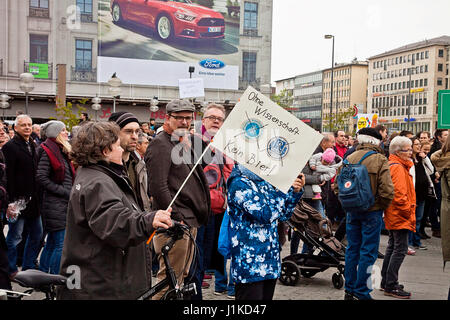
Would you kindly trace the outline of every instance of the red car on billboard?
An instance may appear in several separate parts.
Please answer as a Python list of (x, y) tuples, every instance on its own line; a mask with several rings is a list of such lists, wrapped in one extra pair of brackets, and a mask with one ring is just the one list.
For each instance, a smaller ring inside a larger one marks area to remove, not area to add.
[(111, 0), (111, 11), (113, 22), (118, 23), (125, 21), (131, 21), (154, 29), (159, 38), (163, 40), (169, 40), (176, 37), (196, 39), (223, 39), (225, 30), (225, 22), (222, 14), (209, 8), (192, 3), (190, 0)]

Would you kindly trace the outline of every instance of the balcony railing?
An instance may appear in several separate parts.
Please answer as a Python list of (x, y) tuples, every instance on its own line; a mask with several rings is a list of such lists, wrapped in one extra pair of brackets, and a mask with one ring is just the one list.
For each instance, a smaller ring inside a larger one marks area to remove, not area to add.
[(248, 80), (244, 79), (241, 77), (239, 77), (239, 90), (246, 90), (248, 86), (251, 86), (257, 90), (260, 90), (261, 81), (260, 78), (257, 78), (252, 80)]
[(97, 69), (93, 68), (89, 70), (82, 70), (84, 69), (79, 70), (72, 66), (71, 69), (71, 81), (93, 82), (97, 82)]
[(40, 63), (26, 62), (25, 60), (24, 65), (24, 72), (28, 72), (33, 74), (35, 79), (53, 79), (53, 63)]
[(29, 10), (29, 16), (32, 17), (45, 18), (49, 18), (49, 9), (47, 8), (43, 8), (31, 7), (30, 5)]
[(81, 13), (80, 16), (80, 21), (83, 23), (92, 23), (93, 21), (93, 15), (89, 13), (90, 14), (86, 13)]
[(258, 35), (258, 29), (245, 29), (243, 30), (243, 34), (244, 36), (257, 37)]

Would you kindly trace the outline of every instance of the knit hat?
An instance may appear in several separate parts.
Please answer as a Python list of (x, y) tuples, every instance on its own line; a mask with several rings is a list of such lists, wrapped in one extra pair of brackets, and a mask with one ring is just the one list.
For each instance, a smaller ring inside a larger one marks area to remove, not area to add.
[(382, 136), (381, 135), (376, 129), (367, 127), (365, 128), (363, 128), (357, 132), (358, 136), (363, 135), (370, 136), (379, 140), (383, 140)]
[(56, 138), (65, 127), (65, 125), (63, 122), (55, 120), (51, 120), (41, 125), (41, 135), (44, 136), (48, 138)]
[(139, 124), (139, 121), (134, 114), (127, 112), (122, 111), (120, 112), (116, 112), (112, 114), (109, 118), (109, 121), (112, 121), (117, 123), (117, 124), (121, 129), (127, 125), (128, 123), (135, 122)]
[(321, 159), (329, 163), (333, 162), (335, 158), (336, 154), (336, 152), (331, 148), (327, 148), (323, 153)]

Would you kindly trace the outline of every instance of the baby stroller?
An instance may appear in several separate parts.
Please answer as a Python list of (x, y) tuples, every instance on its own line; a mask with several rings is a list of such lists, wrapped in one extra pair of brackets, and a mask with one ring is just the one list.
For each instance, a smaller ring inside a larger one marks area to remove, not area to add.
[(337, 268), (337, 272), (333, 274), (332, 279), (333, 286), (337, 289), (343, 288), (344, 282), (344, 270), (345, 252), (345, 248), (343, 244), (333, 237), (330, 227), (331, 223), (329, 219), (323, 218), (319, 212), (302, 200), (300, 200), (296, 207), (292, 216), (287, 223), (292, 230), (298, 234), (300, 238), (309, 247), (309, 252), (305, 254), (299, 253), (287, 256), (282, 260), (280, 281), (285, 285), (295, 286), (301, 275), (306, 278), (312, 278), (317, 272), (322, 272), (329, 268)]

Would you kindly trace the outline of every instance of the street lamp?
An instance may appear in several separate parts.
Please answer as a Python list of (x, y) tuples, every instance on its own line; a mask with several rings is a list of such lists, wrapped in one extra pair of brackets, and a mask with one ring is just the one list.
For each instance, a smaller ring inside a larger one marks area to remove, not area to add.
[(92, 99), (92, 101), (93, 105), (91, 106), (92, 108), (95, 112), (95, 120), (98, 121), (98, 112), (101, 108), (100, 102), (101, 104), (101, 99), (97, 96)]
[(109, 93), (113, 98), (113, 113), (115, 112), (116, 102), (116, 98), (119, 98), (120, 96), (121, 90), (120, 86), (122, 83), (122, 82), (116, 75), (116, 73), (114, 73), (111, 78), (108, 82), (109, 86)]
[(150, 104), (150, 108), (149, 108), (151, 112), (157, 112), (159, 109), (158, 105), (159, 103), (158, 97), (155, 96), (151, 99)]
[[(411, 95), (411, 77), (413, 70), (414, 69), (410, 66), (408, 69), (409, 78), (408, 91), (408, 104), (407, 115), (408, 117), (407, 130), (410, 131), (410, 125), (411, 103), (412, 98)], [(414, 66), (415, 64), (415, 60), (414, 56), (415, 56), (413, 53), (412, 58), (411, 65)]]
[[(332, 112), (333, 102), (333, 98), (334, 72), (334, 45), (335, 39), (334, 35), (325, 35), (324, 38), (327, 39), (332, 39), (332, 58), (331, 77), (331, 86), (330, 105), (330, 131), (332, 131)], [(336, 106), (336, 113), (338, 111)]]
[(190, 78), (192, 78), (192, 74), (195, 70), (195, 67), (193, 66), (189, 66), (189, 69), (188, 70), (190, 74)]
[(9, 102), (8, 102), (10, 98), (7, 94), (1, 94), (0, 99), (0, 106), (3, 110), (3, 120), (4, 118), (5, 109), (9, 108)]
[(32, 91), (34, 88), (34, 77), (32, 73), (22, 73), (20, 76), (20, 89), (24, 92), (26, 97), (25, 112), (28, 116), (28, 93)]

